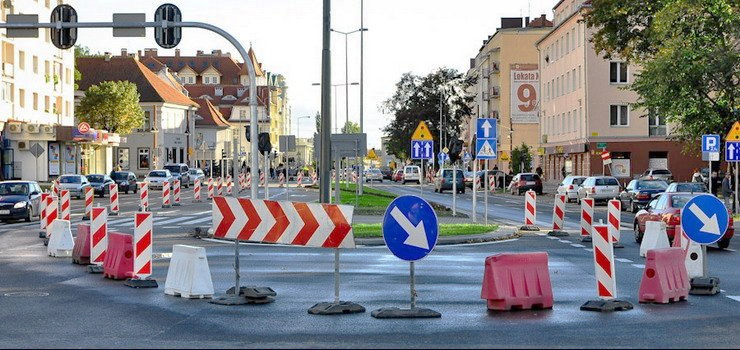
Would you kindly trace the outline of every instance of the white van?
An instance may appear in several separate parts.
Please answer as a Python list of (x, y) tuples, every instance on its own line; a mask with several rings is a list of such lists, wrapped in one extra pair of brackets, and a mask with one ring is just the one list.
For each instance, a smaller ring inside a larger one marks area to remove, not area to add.
[(403, 176), (403, 184), (406, 184), (407, 182), (411, 182), (415, 181), (420, 184), (421, 182), (421, 170), (419, 166), (413, 165), (408, 165), (404, 167)]

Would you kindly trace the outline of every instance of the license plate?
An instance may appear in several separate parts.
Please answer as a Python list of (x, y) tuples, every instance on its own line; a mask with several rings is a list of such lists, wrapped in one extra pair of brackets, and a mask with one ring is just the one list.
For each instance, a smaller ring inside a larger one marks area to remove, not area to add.
[(536, 183), (533, 181), (530, 181), (526, 182), (526, 185), (533, 185)]
[(0, 210), (0, 215), (6, 215), (10, 214), (10, 210)]

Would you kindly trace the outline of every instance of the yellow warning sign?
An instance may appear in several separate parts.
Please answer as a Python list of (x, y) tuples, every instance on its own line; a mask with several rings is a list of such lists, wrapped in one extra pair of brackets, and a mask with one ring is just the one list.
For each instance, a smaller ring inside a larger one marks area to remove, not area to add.
[(374, 160), (378, 158), (374, 148), (371, 148), (368, 153), (367, 158), (371, 160)]
[(418, 125), (411, 138), (413, 140), (433, 140), (431, 133), (428, 127), (424, 121), (420, 121)]
[(506, 152), (502, 152), (501, 157), (500, 155), (500, 159), (505, 161), (508, 160), (509, 160), (509, 156)]
[(740, 122), (736, 121), (729, 132), (728, 133), (726, 137), (726, 141), (740, 141)]

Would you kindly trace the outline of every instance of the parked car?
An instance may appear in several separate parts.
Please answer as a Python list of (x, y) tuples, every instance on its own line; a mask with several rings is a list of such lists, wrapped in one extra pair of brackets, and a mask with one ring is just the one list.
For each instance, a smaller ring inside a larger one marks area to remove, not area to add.
[(118, 186), (119, 192), (123, 192), (127, 194), (130, 192), (137, 193), (138, 191), (137, 176), (133, 172), (125, 171), (119, 171), (111, 173), (111, 177)]
[(371, 168), (373, 169), (367, 169), (365, 172), (365, 182), (378, 181), (383, 182), (383, 176), (382, 171), (376, 168)]
[[(680, 211), (690, 199), (700, 194), (698, 193), (691, 193), (680, 192), (676, 193), (664, 193), (650, 201), (646, 208), (638, 212), (635, 217), (633, 224), (636, 242), (640, 244), (645, 232), (645, 226), (647, 221), (662, 221), (666, 223), (666, 230), (668, 238), (672, 242), (676, 232), (676, 227), (680, 225)], [(717, 243), (718, 247), (722, 249), (727, 248), (731, 239), (734, 235), (734, 223), (731, 213), (729, 216), (729, 225), (727, 230), (723, 236)]]
[(620, 193), (620, 185), (618, 181), (615, 177), (607, 176), (593, 176), (585, 179), (578, 191), (578, 203), (584, 198), (592, 198), (596, 201), (607, 201), (613, 198), (618, 198)]
[(402, 183), (405, 184), (408, 182), (415, 182), (419, 183), (421, 182), (421, 178), (422, 176), (420, 167), (415, 165), (408, 165), (404, 167)]
[(61, 189), (70, 191), (70, 196), (79, 199), (84, 197), (86, 188), (90, 187), (90, 183), (87, 178), (83, 175), (71, 174), (66, 174), (58, 177), (57, 180), (59, 183)]
[(538, 194), (542, 195), (542, 190), (543, 188), (541, 179), (538, 174), (534, 173), (520, 173), (515, 175), (511, 182), (509, 186), (509, 191), (512, 195), (515, 194), (521, 195), (525, 192), (529, 190), (534, 190)]
[(165, 170), (153, 170), (149, 172), (144, 181), (148, 183), (149, 189), (162, 189), (164, 181), (172, 182), (174, 178), (169, 170), (163, 169)]
[(196, 168), (190, 168), (188, 172), (190, 180), (190, 184), (194, 186), (195, 182), (195, 179), (200, 179), (202, 185), (204, 184), (205, 174), (202, 169)]
[(400, 182), (403, 181), (403, 169), (402, 169), (395, 170), (392, 177), (392, 181), (396, 182)]
[(577, 176), (569, 175), (558, 185), (557, 192), (558, 195), (566, 195), (566, 201), (570, 203), (572, 201), (577, 202), (578, 198), (578, 190), (583, 181), (587, 178), (584, 176)]
[(667, 183), (673, 182), (673, 175), (669, 170), (665, 169), (657, 169), (649, 168), (641, 175), (640, 179), (652, 180), (654, 179), (663, 180)]
[[(434, 191), (441, 193), (445, 190), (453, 190), (453, 183), (456, 183), (456, 188), (457, 193), (465, 193), (464, 176), (463, 171), (459, 169), (454, 173), (452, 169), (440, 169), (435, 176), (434, 181)], [(453, 182), (453, 173), (456, 176)]]
[(32, 218), (39, 215), (41, 189), (37, 182), (33, 181), (4, 181), (0, 183), (0, 220), (4, 221), (24, 219), (26, 222), (30, 222)]
[(187, 165), (181, 163), (179, 164), (169, 164), (164, 166), (164, 169), (169, 170), (174, 179), (180, 180), (180, 185), (185, 188), (190, 187), (190, 182), (191, 184), (189, 173), (189, 169)]
[(463, 171), (464, 177), (464, 185), (467, 187), (472, 188), (475, 174), (471, 171)]
[(393, 170), (388, 166), (382, 166), (379, 168), (382, 174), (384, 179), (392, 180), (391, 179), (393, 173)]
[(630, 210), (633, 214), (645, 206), (655, 197), (661, 193), (665, 192), (669, 186), (664, 180), (632, 180), (620, 194), (621, 206), (623, 210)]
[(94, 194), (102, 198), (109, 193), (109, 184), (115, 183), (110, 176), (102, 174), (91, 174), (86, 176), (94, 190)]
[(697, 182), (674, 182), (669, 185), (665, 191), (666, 192), (675, 193), (673, 192), (707, 193), (708, 189), (705, 183)]

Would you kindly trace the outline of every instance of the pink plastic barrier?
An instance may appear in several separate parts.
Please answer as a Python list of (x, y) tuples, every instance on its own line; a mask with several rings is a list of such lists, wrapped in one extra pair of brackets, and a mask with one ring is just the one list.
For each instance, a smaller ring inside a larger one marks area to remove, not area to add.
[(533, 253), (502, 253), (487, 257), (485, 263), (485, 269), (481, 295), (481, 299), (486, 299), (488, 310), (502, 310), (543, 308), (553, 308), (553, 296), (548, 267), (548, 255), (544, 252), (535, 252)]

